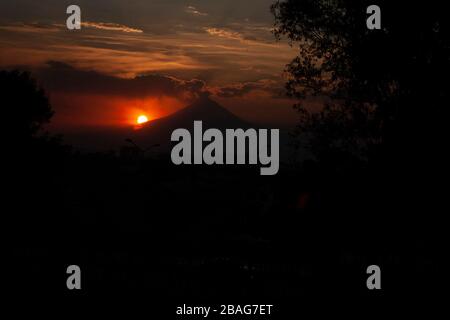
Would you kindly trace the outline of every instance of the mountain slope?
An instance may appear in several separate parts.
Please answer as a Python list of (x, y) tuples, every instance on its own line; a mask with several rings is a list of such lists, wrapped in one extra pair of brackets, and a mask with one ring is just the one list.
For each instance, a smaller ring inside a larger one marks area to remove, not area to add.
[(169, 116), (151, 121), (144, 125), (141, 129), (136, 131), (132, 136), (133, 140), (143, 147), (158, 143), (164, 149), (171, 145), (170, 137), (173, 131), (179, 128), (184, 128), (188, 130), (192, 133), (194, 121), (202, 121), (204, 130), (208, 128), (215, 128), (223, 130), (229, 128), (241, 128), (245, 129), (252, 126), (207, 97), (202, 97), (187, 107)]

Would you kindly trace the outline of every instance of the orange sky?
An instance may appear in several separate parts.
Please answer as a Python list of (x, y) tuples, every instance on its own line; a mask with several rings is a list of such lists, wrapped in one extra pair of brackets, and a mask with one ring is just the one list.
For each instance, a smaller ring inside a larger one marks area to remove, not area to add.
[[(139, 115), (146, 115), (151, 120), (166, 116), (180, 109), (185, 105), (179, 100), (171, 97), (151, 98), (136, 98), (108, 97), (104, 96), (58, 93), (51, 95), (51, 100), (53, 104), (60, 106), (59, 110), (54, 117), (52, 126), (58, 128), (62, 127), (89, 126), (134, 126)], [(75, 123), (73, 116), (73, 106), (75, 106), (80, 115)]]
[[(139, 75), (155, 74), (174, 79), (175, 87), (180, 83), (184, 90), (191, 91), (189, 81), (196, 79), (204, 83), (202, 89), (213, 93), (212, 97), (234, 113), (250, 121), (265, 122), (294, 123), (296, 118), (291, 108), (293, 100), (279, 98), (284, 85), (283, 68), (296, 55), (296, 50), (284, 42), (276, 42), (271, 32), (272, 18), (269, 9), (272, 0), (228, 1), (196, 1), (190, 4), (180, 0), (169, 3), (149, 1), (101, 1), (95, 2), (79, 1), (82, 12), (82, 29), (78, 31), (68, 30), (65, 26), (65, 6), (57, 7), (49, 0), (41, 0), (39, 6), (32, 0), (18, 0), (21, 10), (4, 3), (0, 4), (0, 12), (4, 12), (0, 20), (0, 67), (7, 68), (18, 66), (33, 70), (50, 95), (56, 113), (52, 126), (62, 128), (69, 126), (107, 126), (130, 125), (141, 112), (151, 119), (168, 115), (186, 105), (187, 101), (177, 87), (161, 92), (153, 90), (133, 89), (133, 84), (140, 85)], [(101, 88), (103, 78), (120, 87), (121, 79), (131, 79), (126, 84), (133, 94)], [(100, 80), (89, 83), (89, 89), (82, 85), (83, 80), (72, 81), (72, 77), (89, 80), (89, 72), (93, 72)], [(49, 60), (74, 68), (69, 72), (48, 65)]]

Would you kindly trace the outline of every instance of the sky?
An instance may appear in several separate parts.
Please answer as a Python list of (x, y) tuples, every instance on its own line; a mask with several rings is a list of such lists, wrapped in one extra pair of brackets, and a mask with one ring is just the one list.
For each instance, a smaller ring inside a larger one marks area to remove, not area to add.
[[(206, 91), (210, 93), (212, 98), (243, 119), (260, 124), (268, 123), (282, 126), (295, 124), (296, 116), (292, 108), (293, 101), (284, 97), (284, 66), (294, 58), (297, 52), (285, 41), (277, 42), (271, 32), (274, 21), (269, 9), (274, 0), (189, 0), (78, 0), (74, 1), (50, 0), (0, 0), (0, 69), (23, 68), (31, 71), (48, 93), (56, 113), (51, 126), (59, 130), (89, 126), (126, 126), (133, 125), (138, 114), (145, 114), (151, 119), (166, 116), (185, 106), (197, 93)], [(66, 7), (76, 3), (81, 9), (82, 30), (68, 30), (66, 26)]]

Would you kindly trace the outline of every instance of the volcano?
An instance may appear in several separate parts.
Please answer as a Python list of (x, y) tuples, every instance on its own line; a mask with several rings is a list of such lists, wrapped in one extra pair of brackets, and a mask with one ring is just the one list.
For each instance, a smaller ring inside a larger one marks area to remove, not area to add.
[(206, 96), (199, 98), (193, 103), (169, 116), (151, 121), (145, 124), (141, 129), (134, 132), (132, 138), (139, 146), (150, 146), (158, 143), (163, 151), (171, 146), (171, 135), (173, 131), (179, 128), (184, 128), (192, 133), (194, 121), (202, 121), (204, 129), (212, 128), (216, 128), (220, 130), (227, 129), (235, 129), (239, 128), (246, 129), (252, 127), (251, 123), (246, 122), (227, 110), (216, 102)]

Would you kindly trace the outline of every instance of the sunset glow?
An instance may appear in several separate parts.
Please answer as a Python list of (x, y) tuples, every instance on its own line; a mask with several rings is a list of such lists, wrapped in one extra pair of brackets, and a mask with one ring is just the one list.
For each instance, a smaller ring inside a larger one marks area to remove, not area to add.
[[(112, 9), (103, 14), (101, 9), (90, 10), (89, 20), (82, 19), (82, 31), (70, 32), (62, 21), (60, 10), (48, 11), (48, 6), (52, 6), (52, 0), (43, 0), (35, 9), (32, 0), (22, 0), (29, 11), (13, 7), (5, 1), (0, 1), (0, 12), (11, 12), (11, 17), (0, 21), (0, 67), (23, 66), (29, 69), (51, 96), (55, 115), (50, 125), (52, 130), (65, 135), (89, 128), (143, 128), (145, 123), (168, 116), (192, 103), (192, 97), (201, 92), (209, 92), (212, 98), (229, 110), (248, 121), (262, 123), (270, 121), (293, 125), (297, 118), (290, 99), (281, 99), (278, 94), (284, 90), (283, 67), (297, 55), (297, 49), (275, 39), (271, 31), (273, 20), (269, 8), (274, 0), (250, 0), (238, 4), (219, 1), (204, 1), (204, 5), (194, 7), (178, 0), (169, 3), (149, 1), (127, 6), (127, 15), (134, 17), (132, 22), (118, 11)], [(230, 11), (237, 12), (229, 17)], [(260, 9), (254, 12), (255, 5)]]
[(143, 124), (147, 122), (148, 122), (148, 117), (144, 115), (140, 115), (137, 119), (137, 124)]

